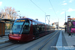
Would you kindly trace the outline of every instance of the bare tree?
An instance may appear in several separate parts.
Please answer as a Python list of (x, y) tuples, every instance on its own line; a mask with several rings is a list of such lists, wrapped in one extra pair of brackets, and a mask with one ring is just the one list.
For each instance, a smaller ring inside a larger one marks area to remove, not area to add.
[(10, 7), (5, 7), (4, 10), (1, 11), (1, 18), (13, 19), (16, 19), (18, 14), (17, 13), (14, 8)]

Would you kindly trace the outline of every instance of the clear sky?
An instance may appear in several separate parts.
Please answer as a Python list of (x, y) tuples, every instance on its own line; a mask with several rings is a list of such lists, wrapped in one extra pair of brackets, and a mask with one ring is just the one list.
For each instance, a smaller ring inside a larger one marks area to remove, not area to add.
[[(33, 0), (31, 1), (31, 0), (0, 0), (0, 9), (4, 8), (4, 7), (12, 7), (12, 8), (15, 8), (16, 11), (21, 11), (17, 13), (22, 15), (21, 16), (24, 16), (34, 19), (38, 18), (39, 21), (41, 21), (41, 22), (45, 22), (45, 13), (46, 13), (46, 15), (50, 15), (50, 24), (54, 22), (58, 22), (59, 21), (59, 25), (63, 25), (65, 21), (65, 12), (66, 12), (66, 19), (69, 14), (71, 17), (75, 17), (75, 0)], [(33, 2), (35, 2), (33, 3)], [(34, 4), (34, 3), (36, 3)], [(35, 4), (37, 4), (35, 5)], [(36, 5), (38, 5), (36, 6)], [(37, 7), (37, 6), (39, 6)], [(33, 2), (32, 1), (33, 1)], [(38, 8), (39, 7), (39, 8)], [(66, 21), (67, 21), (67, 20)]]

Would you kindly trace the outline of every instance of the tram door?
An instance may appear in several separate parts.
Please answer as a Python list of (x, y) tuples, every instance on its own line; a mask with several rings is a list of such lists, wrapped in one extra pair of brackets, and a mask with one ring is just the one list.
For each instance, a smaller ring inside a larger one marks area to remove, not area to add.
[(32, 22), (33, 26), (33, 36), (34, 34), (36, 39), (37, 38), (39, 37), (39, 30), (37, 26), (37, 23), (36, 22)]

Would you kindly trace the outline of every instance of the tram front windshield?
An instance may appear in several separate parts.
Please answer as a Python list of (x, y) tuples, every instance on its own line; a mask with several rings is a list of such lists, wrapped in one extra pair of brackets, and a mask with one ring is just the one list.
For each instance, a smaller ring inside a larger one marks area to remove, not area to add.
[(13, 26), (12, 31), (14, 33), (20, 33), (21, 30), (24, 22), (15, 22)]
[(28, 34), (30, 30), (30, 25), (29, 20), (16, 20), (13, 25), (12, 32), (12, 33), (17, 34), (22, 34), (20, 33), (24, 34)]

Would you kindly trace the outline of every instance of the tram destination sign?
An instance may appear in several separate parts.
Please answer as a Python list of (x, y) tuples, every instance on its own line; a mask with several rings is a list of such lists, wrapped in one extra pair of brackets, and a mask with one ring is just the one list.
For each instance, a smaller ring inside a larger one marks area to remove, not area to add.
[(25, 20), (18, 20), (15, 22), (25, 22)]

